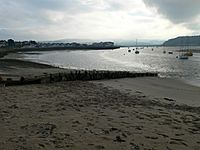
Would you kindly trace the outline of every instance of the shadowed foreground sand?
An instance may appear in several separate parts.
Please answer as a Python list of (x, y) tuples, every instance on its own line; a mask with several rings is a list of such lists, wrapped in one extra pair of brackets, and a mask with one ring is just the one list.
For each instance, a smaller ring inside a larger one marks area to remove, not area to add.
[(13, 87), (0, 87), (0, 149), (5, 150), (38, 150), (42, 149), (51, 150), (57, 149), (62, 150), (68, 149), (81, 150), (91, 149), (128, 150), (148, 150), (152, 149), (165, 150), (200, 150), (200, 109), (183, 105), (177, 105), (170, 101), (164, 102), (155, 100), (140, 93), (130, 94), (121, 92), (117, 90), (105, 87), (101, 84), (86, 82), (76, 81), (74, 82), (66, 82), (42, 85), (33, 85)]

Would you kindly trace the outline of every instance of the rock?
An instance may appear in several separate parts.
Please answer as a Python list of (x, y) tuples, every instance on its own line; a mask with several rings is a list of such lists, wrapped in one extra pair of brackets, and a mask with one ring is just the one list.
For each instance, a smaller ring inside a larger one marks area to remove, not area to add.
[(140, 148), (137, 144), (131, 143), (130, 142), (131, 146), (131, 149), (129, 150), (140, 150)]
[(97, 145), (96, 148), (99, 149), (104, 149), (105, 147), (101, 145)]
[(164, 100), (172, 102), (174, 101), (176, 101), (170, 98), (164, 98)]
[(125, 140), (121, 139), (121, 137), (120, 136), (116, 136), (116, 139), (114, 141), (118, 142), (122, 143), (120, 142), (125, 142)]

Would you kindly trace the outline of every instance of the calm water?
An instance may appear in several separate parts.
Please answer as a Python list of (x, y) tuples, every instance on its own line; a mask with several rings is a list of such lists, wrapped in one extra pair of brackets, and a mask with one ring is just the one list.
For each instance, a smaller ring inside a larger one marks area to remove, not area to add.
[[(72, 51), (53, 51), (39, 52), (19, 53), (17, 57), (20, 59), (24, 59), (32, 61), (37, 62), (48, 64), (65, 68), (79, 69), (83, 69), (112, 70), (124, 70), (133, 71), (146, 72), (144, 71), (158, 72), (161, 77), (165, 77), (182, 79), (192, 84), (200, 86), (200, 53), (194, 53), (194, 55), (187, 60), (180, 60), (175, 57), (180, 54), (174, 50), (178, 48), (165, 48), (161, 47), (157, 48), (148, 48), (140, 49), (140, 54), (136, 55), (134, 51), (133, 52), (134, 47), (131, 48), (132, 52), (130, 53), (128, 52), (128, 48), (122, 48), (115, 50), (109, 50), (87, 51), (78, 51), (80, 50)], [(169, 53), (164, 54), (162, 50), (171, 51), (175, 51), (173, 55), (167, 54)], [(12, 55), (7, 56), (12, 58)]]

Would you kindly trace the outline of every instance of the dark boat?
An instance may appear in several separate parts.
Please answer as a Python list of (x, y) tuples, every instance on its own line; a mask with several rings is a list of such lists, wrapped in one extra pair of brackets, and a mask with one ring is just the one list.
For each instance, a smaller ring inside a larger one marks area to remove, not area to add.
[(137, 49), (135, 52), (135, 54), (139, 54), (140, 53)]
[(173, 52), (171, 51), (169, 51), (168, 54), (173, 54)]

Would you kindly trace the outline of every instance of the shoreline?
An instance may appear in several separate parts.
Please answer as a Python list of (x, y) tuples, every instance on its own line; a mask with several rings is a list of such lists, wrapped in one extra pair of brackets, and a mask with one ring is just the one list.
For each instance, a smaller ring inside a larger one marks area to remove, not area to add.
[[(21, 77), (23, 77), (28, 81), (23, 84), (28, 84), (30, 81), (30, 85), (35, 82), (35, 80), (37, 84), (39, 79), (42, 79), (41, 83), (49, 83), (56, 82), (82, 80), (89, 81), (98, 80), (93, 82), (97, 82), (117, 89), (123, 92), (126, 90), (125, 89), (131, 92), (131, 90), (136, 89), (136, 91), (143, 91), (144, 93), (154, 97), (165, 98), (172, 100), (171, 101), (178, 102), (178, 104), (184, 104), (193, 106), (197, 105), (200, 106), (200, 101), (198, 101), (198, 93), (200, 93), (200, 87), (196, 85), (187, 82), (183, 80), (173, 79), (168, 78), (152, 77), (149, 78), (148, 76), (154, 76), (154, 74), (146, 73), (142, 74), (138, 73), (134, 73), (132, 78), (128, 78), (129, 75), (126, 75), (126, 71), (125, 74), (118, 78), (124, 78), (122, 79), (113, 79), (116, 78), (111, 72), (115, 73), (115, 71), (110, 71), (110, 76), (112, 77), (103, 77), (104, 75), (107, 76), (106, 73), (108, 71), (99, 71), (100, 74), (98, 76), (98, 71), (92, 72), (94, 71), (87, 71), (87, 74), (94, 73), (95, 76), (90, 79), (89, 77), (84, 77), (85, 71), (83, 70), (65, 69), (44, 64), (26, 61), (21, 60), (5, 59), (0, 59), (0, 63), (1, 67), (0, 74), (1, 78), (5, 81), (9, 79), (13, 80), (13, 83), (9, 81), (7, 85), (23, 85), (20, 80)], [(117, 76), (124, 72), (116, 72)], [(48, 75), (52, 75), (52, 81), (50, 81), (50, 76)], [(72, 77), (69, 77), (69, 75), (72, 74)], [(187, 98), (191, 100), (189, 102)], [(69, 79), (65, 78), (68, 76)]]
[(64, 69), (49, 65), (45, 64), (37, 63), (23, 60), (11, 59), (0, 59), (0, 67), (1, 65), (0, 72), (0, 76), (3, 76), (1, 77), (6, 78), (12, 76), (19, 77), (17, 78), (24, 76), (22, 77), (29, 78), (33, 78), (36, 76), (41, 76), (46, 74), (55, 73), (64, 72), (68, 72), (71, 70), (69, 69)]
[[(200, 118), (200, 105), (196, 104), (199, 98), (200, 88), (194, 87), (177, 80), (167, 79), (163, 79), (155, 77), (149, 78), (141, 77), (143, 78), (128, 78), (107, 80), (85, 81), (69, 81), (6, 87), (0, 86), (0, 130), (1, 134), (0, 139), (0, 149), (9, 149), (11, 150), (20, 148), (37, 150), (42, 149), (54, 150), (61, 149), (71, 149), (75, 150), (84, 149), (103, 149), (107, 150), (114, 149), (118, 150), (125, 149), (162, 149), (191, 150), (200, 149), (200, 128), (199, 124)], [(70, 70), (58, 68), (47, 65), (18, 60), (0, 59), (0, 63), (6, 72), (5, 76), (18, 76), (32, 77), (41, 75), (45, 76), (60, 72), (65, 72), (69, 74)], [(193, 102), (192, 106), (183, 102)]]
[(7, 48), (0, 48), (0, 58), (1, 58), (10, 53), (24, 52), (39, 51), (53, 51), (62, 50), (60, 51), (65, 50), (86, 50), (84, 51), (91, 50), (108, 50), (117, 49), (121, 47), (119, 46), (115, 46), (113, 47), (56, 47), (40, 48), (15, 48), (11, 49)]
[(1, 49), (0, 47), (0, 59), (9, 54), (10, 53), (12, 53), (16, 51), (13, 49)]
[[(2, 84), (6, 86), (23, 85), (30, 84), (36, 84), (49, 83), (67, 81), (78, 81), (76, 80), (83, 81), (101, 80), (108, 79), (127, 78), (148, 77), (153, 77), (158, 76), (158, 74), (149, 72), (141, 73), (125, 71), (119, 71), (97, 70), (77, 70), (63, 69), (41, 64), (18, 60), (8, 59), (1, 59), (0, 63), (4, 65), (5, 70), (10, 70), (9, 75), (10, 73), (9, 78), (6, 78), (5, 72), (4, 74), (0, 74), (2, 76), (1, 79), (0, 84)], [(10, 77), (15, 74), (16, 77), (18, 74), (18, 80)], [(38, 70), (37, 72), (35, 71)]]
[[(191, 85), (194, 85), (200, 87), (200, 80), (198, 78), (199, 76), (198, 75), (196, 72), (195, 74), (190, 76), (191, 75), (187, 76), (187, 72), (186, 71), (188, 70), (184, 70), (184, 72), (182, 76), (180, 73), (180, 77), (183, 77), (183, 82), (185, 82)], [(175, 75), (177, 74), (170, 74), (169, 71), (167, 72), (163, 72), (163, 75), (161, 72), (161, 77), (164, 76), (162, 77), (173, 78), (177, 78), (179, 77)], [(61, 68), (79, 70), (79, 68), (66, 68), (63, 66), (68, 66), (66, 67), (70, 66), (66, 63), (66, 65), (65, 63), (59, 67)], [(11, 59), (17, 57), (14, 55), (10, 55), (10, 56)], [(52, 61), (52, 63), (46, 63), (45, 61), (45, 63), (50, 65), (54, 65)], [(37, 52), (33, 53), (35, 52), (33, 50), (32, 54), (37, 54)], [(38, 63), (43, 63), (42, 61), (40, 62), (39, 60)], [(19, 53), (19, 56), (17, 55), (19, 57), (21, 57)], [(87, 66), (83, 66), (86, 68), (87, 68)], [(5, 57), (5, 58), (9, 58), (10, 57)], [(80, 70), (84, 70), (83, 68)], [(82, 65), (77, 64), (80, 66)], [(57, 61), (58, 63), (60, 62), (58, 61)], [(61, 64), (63, 63), (62, 61)], [(112, 69), (112, 64), (111, 67)], [(158, 70), (160, 70), (159, 68)], [(195, 75), (196, 73), (197, 75)]]
[[(27, 72), (29, 71), (24, 72), (24, 68), (28, 68), (30, 71), (34, 73), (34, 76), (38, 76), (37, 75), (33, 69), (35, 66), (37, 71), (38, 68), (40, 68), (40, 71), (42, 71), (42, 74), (38, 69), (37, 73), (39, 73), (39, 76), (48, 73), (46, 74), (51, 74), (51, 72), (52, 70), (52, 73), (67, 72), (76, 70), (77, 71), (84, 70), (82, 69), (69, 69), (56, 66), (54, 66), (47, 64), (36, 62), (34, 62), (26, 60), (12, 59), (6, 58), (4, 59), (0, 58), (0, 65), (4, 65), (3, 66), (3, 69), (2, 66), (1, 66), (0, 71), (0, 75), (4, 75), (6, 74), (12, 76), (12, 74), (22, 76), (28, 76), (31, 74), (27, 75)], [(193, 81), (188, 80), (184, 80), (182, 79), (181, 81), (192, 86), (200, 87), (200, 85)], [(5, 53), (3, 54), (6, 55), (11, 52), (12, 54), (12, 51)], [(168, 79), (174, 79), (172, 78), (167, 78)], [(166, 79), (162, 77), (161, 77), (159, 77), (164, 79)], [(175, 79), (173, 80), (177, 80), (179, 79)], [(20, 72), (21, 70), (21, 74)], [(52, 69), (49, 69), (50, 68)]]
[[(160, 97), (170, 99), (173, 101), (179, 100), (177, 101), (181, 103), (194, 105), (197, 103), (200, 107), (200, 102), (198, 102), (198, 92), (200, 92), (199, 87), (191, 84), (182, 80), (156, 77), (158, 78), (148, 78), (148, 72), (147, 75), (139, 74), (135, 73), (134, 78), (130, 78), (126, 75), (123, 76), (123, 79), (112, 79), (116, 77), (110, 77), (106, 82), (106, 78), (108, 79), (108, 77), (102, 77), (105, 75), (101, 70), (99, 73), (103, 73), (101, 76), (101, 74), (97, 75), (97, 71), (93, 72), (95, 76), (90, 79), (89, 77), (84, 77), (85, 71), (83, 70), (65, 69), (49, 65), (32, 62), (20, 60), (6, 59), (0, 59), (0, 63), (1, 67), (0, 74), (1, 78), (5, 81), (10, 79), (14, 82), (8, 81), (8, 85), (23, 85), (20, 80), (21, 77), (24, 77), (26, 79), (24, 83), (25, 84), (31, 83), (30, 84), (42, 82), (46, 83), (50, 83), (60, 81), (71, 81), (79, 79), (80, 80), (92, 80), (90, 81), (100, 78), (102, 79), (96, 82), (98, 82), (118, 89), (123, 91), (125, 89), (129, 90), (134, 89), (138, 89), (138, 91), (144, 91), (144, 93), (148, 94), (155, 97)], [(190, 90), (199, 90), (196, 92), (187, 92)], [(192, 98), (192, 102), (186, 100), (191, 97)], [(88, 71), (88, 76), (92, 71)], [(79, 71), (81, 73), (79, 77), (78, 76)], [(153, 74), (149, 74), (150, 76), (154, 76)], [(181, 89), (183, 92), (182, 94), (180, 93)], [(74, 75), (69, 75), (73, 72)], [(51, 80), (49, 75), (52, 75)], [(117, 73), (115, 74), (121, 74), (121, 72)], [(135, 78), (137, 76), (142, 78)], [(69, 79), (65, 78), (68, 76)], [(83, 79), (80, 77), (83, 76)], [(109, 72), (112, 73), (112, 71)]]
[[(46, 80), (48, 80), (48, 75), (53, 74), (51, 75), (62, 74), (68, 74), (72, 71), (75, 73), (82, 72), (86, 71), (84, 70), (70, 69), (66, 69), (44, 64), (23, 60), (11, 59), (0, 59), (0, 66), (1, 64), (0, 72), (0, 76), (4, 78), (4, 79), (8, 78), (12, 78), (19, 80), (21, 76), (22, 77), (33, 79), (36, 77), (43, 76), (47, 78)], [(181, 89), (181, 86), (186, 87), (187, 89), (191, 88), (192, 89), (196, 88), (197, 90), (200, 86), (191, 83), (184, 80), (173, 79), (169, 78), (159, 78), (151, 80), (146, 80), (145, 74), (147, 74), (147, 78), (148, 77), (148, 73), (141, 74), (142, 75), (135, 73), (137, 74), (132, 76), (135, 77), (144, 77), (142, 78), (135, 78), (125, 79), (129, 76), (123, 76), (125, 82), (123, 83), (122, 81), (122, 84), (128, 88), (127, 85), (132, 81), (136, 82), (135, 86), (139, 87), (143, 90), (148, 94), (151, 94), (152, 91), (155, 95), (159, 96), (162, 94), (158, 95), (157, 92), (151, 90), (152, 87), (155, 88), (155, 87), (151, 86), (151, 83), (160, 87), (168, 86), (168, 82), (170, 82), (169, 86), (173, 86), (170, 88), (176, 88), (175, 90), (178, 88)], [(110, 85), (115, 85), (112, 83), (115, 79), (111, 77), (109, 81), (113, 84)], [(104, 83), (104, 80), (106, 80), (106, 78), (102, 78), (100, 82)], [(97, 71), (99, 70), (95, 70), (95, 74), (99, 72)], [(175, 82), (176, 83), (178, 87), (175, 86)], [(164, 93), (166, 92), (160, 91), (158, 91)], [(175, 100), (178, 97), (174, 97)], [(154, 76), (153, 74), (149, 76)], [(109, 71), (112, 73), (113, 71)], [(101, 76), (103, 75), (99, 75), (97, 76)], [(140, 85), (144, 84), (144, 86)], [(90, 72), (92, 71), (87, 70)], [(95, 77), (94, 79), (91, 80), (95, 80)], [(146, 85), (145, 80), (147, 83)], [(174, 81), (174, 84), (170, 84), (173, 83)], [(150, 90), (151, 92), (147, 91)], [(187, 95), (184, 96), (188, 97)], [(100, 72), (104, 71), (102, 70), (103, 71), (99, 71)], [(114, 71), (114, 72), (118, 72), (116, 71)], [(119, 73), (121, 73), (120, 70)], [(132, 86), (135, 84), (131, 85)], [(146, 86), (148, 87), (143, 87)], [(180, 97), (180, 92), (179, 95)]]

